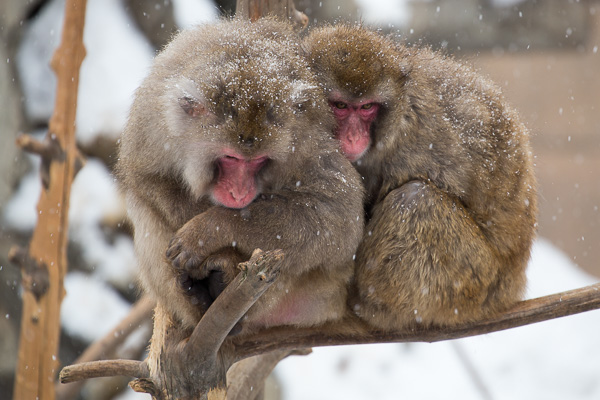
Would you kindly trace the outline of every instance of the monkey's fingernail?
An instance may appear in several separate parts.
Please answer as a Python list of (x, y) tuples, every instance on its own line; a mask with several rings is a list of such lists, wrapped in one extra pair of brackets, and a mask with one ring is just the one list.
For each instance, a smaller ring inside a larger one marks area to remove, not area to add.
[(183, 269), (183, 267), (185, 264), (187, 260), (186, 254), (185, 253), (181, 253), (175, 257), (172, 261), (172, 265), (176, 268), (179, 269)]
[[(196, 257), (190, 257), (185, 263), (183, 266), (183, 268), (189, 270), (189, 269), (193, 269), (195, 266), (199, 264)], [(187, 256), (189, 255), (187, 253), (183, 253)]]

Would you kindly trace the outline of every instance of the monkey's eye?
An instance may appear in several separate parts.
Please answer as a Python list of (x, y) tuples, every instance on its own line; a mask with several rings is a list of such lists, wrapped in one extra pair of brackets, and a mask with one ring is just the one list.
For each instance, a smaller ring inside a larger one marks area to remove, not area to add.
[(373, 107), (373, 103), (369, 103), (362, 105), (362, 107), (361, 108), (365, 110), (371, 109)]
[(192, 117), (198, 117), (198, 116), (206, 113), (207, 111), (204, 105), (198, 100), (192, 97), (188, 96), (184, 96), (179, 99), (179, 104), (185, 113)]
[(339, 101), (338, 102), (334, 102), (333, 104), (336, 108), (341, 109), (345, 109), (347, 108), (347, 104), (343, 102)]

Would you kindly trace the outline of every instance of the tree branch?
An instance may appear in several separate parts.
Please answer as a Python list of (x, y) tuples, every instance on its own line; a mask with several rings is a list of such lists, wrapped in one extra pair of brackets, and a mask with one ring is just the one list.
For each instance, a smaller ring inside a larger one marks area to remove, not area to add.
[[(71, 185), (76, 171), (76, 160), (75, 121), (80, 67), (85, 55), (83, 39), (86, 5), (86, 0), (68, 0), (65, 4), (65, 15), (60, 45), (54, 54), (51, 64), (57, 78), (55, 108), (49, 123), (49, 131), (44, 142), (37, 142), (26, 136), (17, 140), (26, 150), (35, 151), (42, 156), (42, 178), (43, 188), (37, 205), (38, 219), (29, 246), (29, 256), (20, 260), (35, 260), (35, 265), (26, 262), (22, 271), (24, 285), (20, 340), (17, 367), (15, 371), (14, 399), (29, 399), (54, 400), (54, 381), (59, 363), (57, 358), (60, 333), (60, 307), (64, 294), (63, 280), (67, 270), (68, 215)], [(47, 286), (40, 290), (38, 284), (47, 280)]]
[[(400, 342), (434, 342), (479, 335), (508, 329), (571, 315), (600, 308), (600, 282), (587, 287), (520, 302), (510, 310), (494, 318), (450, 328), (424, 328), (386, 333), (374, 331), (363, 333), (344, 332), (345, 326), (338, 326), (333, 329), (339, 333), (334, 336), (322, 334), (327, 330), (327, 326), (308, 328), (285, 327), (268, 329), (251, 336), (233, 339), (233, 352), (237, 360), (270, 352), (278, 352), (284, 354), (295, 349), (322, 346)], [(61, 382), (70, 382), (91, 377), (112, 376), (122, 374), (130, 376), (138, 368), (142, 371), (146, 371), (133, 365), (144, 363), (118, 360), (111, 364), (97, 362), (66, 367), (61, 374)], [(146, 378), (146, 374), (139, 374), (138, 378)], [(233, 283), (239, 285), (239, 279)], [(90, 368), (94, 372), (87, 372)]]
[(227, 380), (228, 384), (227, 391), (227, 400), (246, 400), (261, 399), (256, 395), (260, 394), (264, 387), (265, 380), (279, 362), (290, 355), (307, 355), (312, 351), (304, 349), (298, 351), (280, 350), (258, 356), (247, 358), (238, 362), (231, 367), (227, 374)]
[[(75, 360), (74, 364), (82, 364), (106, 358), (109, 354), (113, 353), (118, 346), (123, 343), (132, 332), (139, 328), (141, 324), (150, 319), (155, 302), (145, 295), (133, 306), (128, 316), (124, 319), (101, 339), (95, 342), (91, 345)], [(79, 382), (69, 385), (57, 385), (56, 390), (56, 397), (60, 400), (74, 398), (81, 389), (83, 382)]]
[(87, 362), (65, 367), (60, 374), (60, 383), (69, 383), (92, 378), (114, 376), (126, 376), (138, 378), (149, 378), (149, 372), (147, 364), (143, 361), (129, 360), (104, 360), (100, 361)]
[(200, 354), (199, 358), (214, 356), (233, 327), (274, 281), (280, 273), (280, 263), (283, 258), (282, 250), (264, 252), (255, 249), (250, 260), (239, 265), (241, 271), (234, 280), (217, 298), (197, 325), (185, 347), (185, 351), (198, 354), (203, 351), (209, 350), (214, 354)]
[(94, 377), (102, 377), (120, 375), (139, 377), (131, 386), (136, 390), (146, 392), (159, 399), (184, 398), (195, 398), (201, 394), (208, 394), (214, 398), (220, 398), (224, 395), (225, 373), (235, 360), (228, 347), (222, 345), (231, 329), (264, 292), (270, 287), (279, 274), (283, 253), (279, 250), (264, 252), (256, 250), (249, 261), (240, 264), (241, 271), (222, 293), (205, 314), (188, 339), (182, 337), (182, 329), (175, 323), (155, 340), (163, 340), (161, 353), (156, 363), (157, 371), (150, 371), (148, 361), (143, 362), (126, 360), (99, 361), (73, 365), (65, 368), (61, 371), (60, 378), (61, 384)]
[(493, 318), (449, 328), (418, 328), (409, 330), (393, 332), (386, 332), (370, 331), (365, 334), (350, 331), (344, 332), (344, 327), (337, 326), (333, 329), (341, 333), (333, 337), (322, 333), (328, 327), (305, 328), (283, 327), (264, 330), (253, 336), (239, 338), (234, 341), (236, 355), (241, 358), (248, 357), (276, 350), (288, 350), (302, 348), (337, 345), (381, 343), (394, 342), (434, 342), (479, 335), (508, 329), (571, 315), (600, 308), (600, 283), (582, 288), (543, 297), (520, 302), (511, 309)]

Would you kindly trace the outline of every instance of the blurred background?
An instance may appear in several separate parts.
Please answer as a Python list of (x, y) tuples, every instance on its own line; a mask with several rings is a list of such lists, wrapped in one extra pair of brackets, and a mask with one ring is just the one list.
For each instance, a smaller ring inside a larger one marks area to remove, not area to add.
[[(530, 128), (540, 188), (539, 240), (535, 244), (530, 270), (529, 298), (597, 282), (600, 275), (600, 4), (598, 0), (296, 0), (296, 7), (310, 18), (310, 26), (336, 21), (359, 21), (395, 36), (409, 44), (427, 45), (474, 65), (482, 73), (496, 82)], [(61, 361), (66, 365), (125, 316), (137, 295), (135, 284), (135, 261), (123, 207), (112, 177), (116, 146), (134, 90), (143, 78), (155, 54), (177, 30), (233, 13), (235, 0), (88, 0), (85, 34), (87, 56), (82, 66), (77, 119), (77, 140), (88, 161), (74, 182), (70, 215), (69, 273), (65, 282), (67, 293), (62, 310)], [(277, 369), (273, 396), (288, 399), (374, 398), (519, 399), (600, 399), (600, 341), (597, 311), (592, 313), (482, 337), (431, 345), (420, 344), (360, 346), (316, 350), (311, 356), (286, 360)], [(19, 131), (43, 136), (53, 109), (55, 79), (47, 64), (60, 39), (64, 0), (1, 0), (0, 5), (0, 399), (11, 398), (20, 322), (20, 271), (6, 260), (11, 244), (27, 245), (36, 221), (36, 205), (39, 194), (38, 160), (23, 153), (14, 144)], [(114, 389), (127, 386), (124, 380), (94, 381), (87, 384), (80, 399), (136, 398), (130, 390), (116, 394)], [(150, 328), (144, 325), (140, 330), (119, 356), (140, 357)]]

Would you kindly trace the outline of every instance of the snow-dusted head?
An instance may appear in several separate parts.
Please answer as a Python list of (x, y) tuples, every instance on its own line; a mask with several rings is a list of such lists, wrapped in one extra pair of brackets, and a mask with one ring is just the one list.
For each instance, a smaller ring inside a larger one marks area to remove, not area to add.
[(336, 121), (335, 136), (339, 141), (341, 150), (351, 162), (355, 162), (364, 156), (372, 145), (381, 139), (377, 134), (376, 125), (402, 97), (403, 85), (406, 72), (405, 61), (399, 56), (395, 46), (384, 37), (359, 26), (338, 25), (323, 27), (312, 32), (306, 40), (306, 46), (310, 63), (326, 93)]
[[(166, 175), (176, 174), (196, 198), (208, 197), (215, 203), (230, 208), (244, 208), (265, 189), (276, 187), (284, 180), (280, 178), (299, 155), (294, 151), (300, 148), (318, 124), (317, 132), (321, 135), (323, 123), (330, 123), (325, 99), (300, 52), (300, 46), (289, 24), (269, 19), (252, 23), (240, 20), (226, 21), (181, 32), (157, 58), (150, 75), (139, 90), (132, 110), (129, 131), (135, 126), (139, 136), (135, 151), (146, 150), (150, 157), (147, 161), (151, 168), (164, 169)], [(126, 136), (123, 141), (123, 148), (128, 146)], [(145, 125), (141, 130), (137, 124)]]

